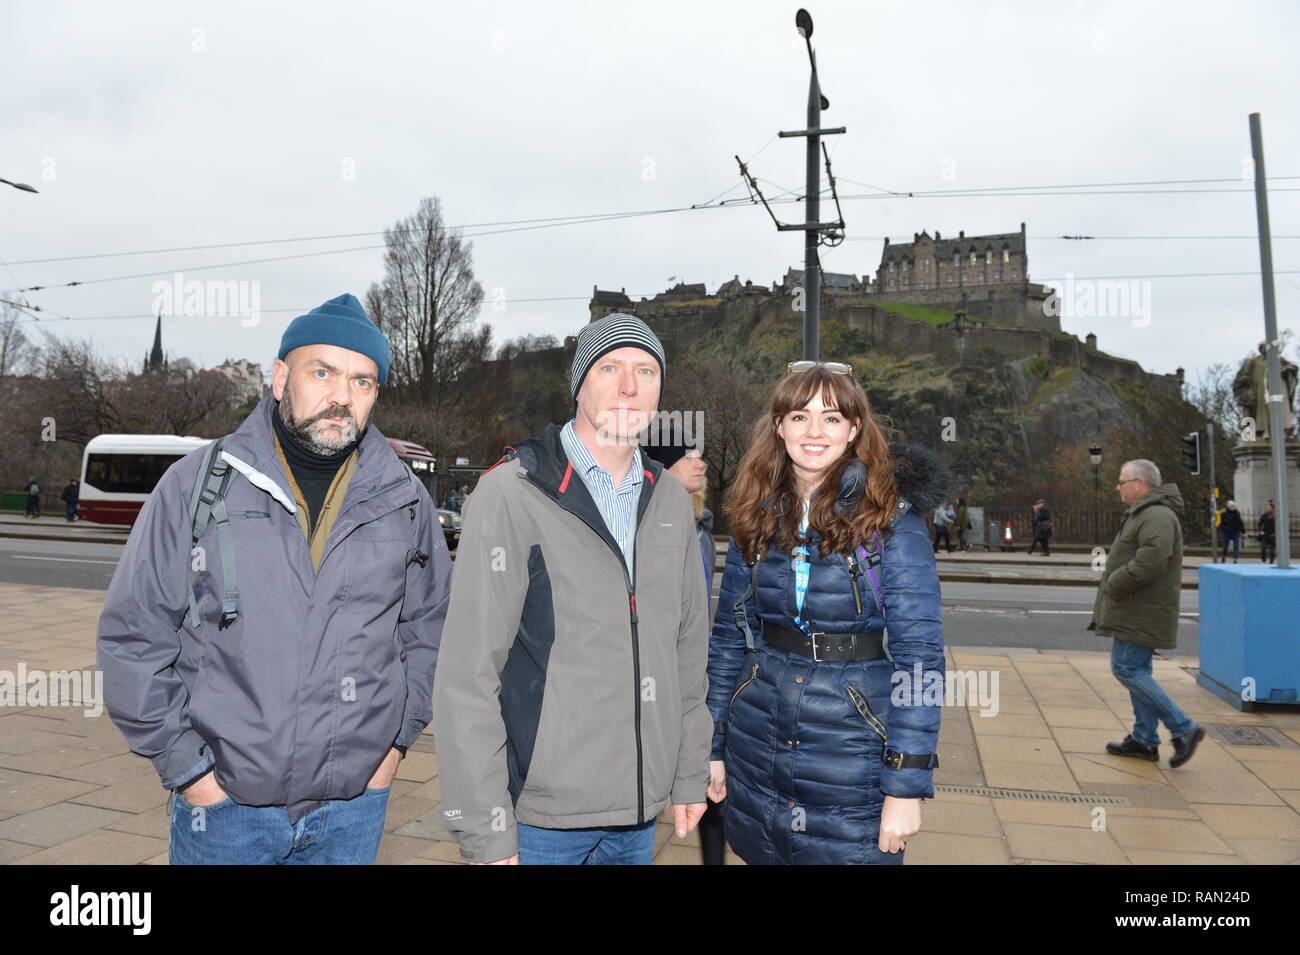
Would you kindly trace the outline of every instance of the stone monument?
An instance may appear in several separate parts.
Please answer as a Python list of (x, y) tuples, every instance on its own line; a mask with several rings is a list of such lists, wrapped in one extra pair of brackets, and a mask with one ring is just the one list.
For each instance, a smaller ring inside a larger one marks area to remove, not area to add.
[[(1269, 499), (1277, 499), (1277, 488), (1272, 458), (1265, 345), (1261, 342), (1258, 355), (1250, 356), (1241, 366), (1233, 382), (1233, 392), (1245, 425), (1233, 451), (1236, 462), (1233, 497), (1242, 513), (1257, 519)], [(1280, 357), (1282, 383), (1286, 397), (1283, 412), (1288, 498), (1290, 502), (1300, 502), (1300, 440), (1296, 439), (1295, 417), (1293, 413), (1298, 370), (1296, 363)]]

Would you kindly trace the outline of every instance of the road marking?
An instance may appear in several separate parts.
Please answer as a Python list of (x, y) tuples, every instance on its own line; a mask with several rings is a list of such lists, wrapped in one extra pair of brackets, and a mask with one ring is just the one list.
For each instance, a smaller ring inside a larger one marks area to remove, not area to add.
[(107, 564), (116, 564), (117, 561), (86, 559), (63, 558), (40, 556), (18, 555), (10, 555), (16, 559), (47, 560), (51, 561), (74, 562), (96, 563)]

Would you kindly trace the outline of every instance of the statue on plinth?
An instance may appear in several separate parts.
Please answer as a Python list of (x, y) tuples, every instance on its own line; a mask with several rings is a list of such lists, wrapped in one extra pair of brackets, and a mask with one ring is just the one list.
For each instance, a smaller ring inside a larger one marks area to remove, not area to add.
[[(1258, 347), (1259, 354), (1249, 357), (1241, 366), (1233, 382), (1233, 394), (1243, 417), (1254, 421), (1253, 432), (1256, 440), (1263, 441), (1270, 437), (1270, 418), (1268, 398), (1268, 377), (1265, 343), (1260, 343)], [(1299, 370), (1296, 364), (1288, 360), (1283, 356), (1279, 356), (1285, 403), (1283, 409), (1283, 438), (1295, 435), (1295, 419), (1293, 410)]]

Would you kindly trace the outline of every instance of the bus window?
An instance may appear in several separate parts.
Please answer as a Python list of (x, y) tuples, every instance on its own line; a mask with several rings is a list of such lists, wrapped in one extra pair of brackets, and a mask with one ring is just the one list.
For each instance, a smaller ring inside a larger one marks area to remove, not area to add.
[(103, 492), (110, 493), (133, 493), (148, 494), (152, 492), (166, 470), (183, 456), (162, 454), (90, 454), (87, 461), (85, 483)]

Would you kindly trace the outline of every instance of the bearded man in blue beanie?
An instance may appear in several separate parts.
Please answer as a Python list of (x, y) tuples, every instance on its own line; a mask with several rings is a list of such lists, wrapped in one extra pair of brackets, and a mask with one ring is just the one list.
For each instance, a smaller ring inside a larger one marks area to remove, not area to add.
[(368, 419), (389, 369), (389, 344), (353, 295), (344, 294), (293, 320), (283, 335), (272, 376), (272, 391), (233, 434), (191, 453), (168, 469), (140, 512), (110, 585), (98, 628), (98, 665), (104, 674), (106, 707), (135, 753), (151, 758), (170, 797), (172, 864), (367, 864), (375, 861), (397, 765), (430, 720), (432, 685), (450, 589), (450, 561), (430, 495)]

